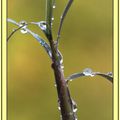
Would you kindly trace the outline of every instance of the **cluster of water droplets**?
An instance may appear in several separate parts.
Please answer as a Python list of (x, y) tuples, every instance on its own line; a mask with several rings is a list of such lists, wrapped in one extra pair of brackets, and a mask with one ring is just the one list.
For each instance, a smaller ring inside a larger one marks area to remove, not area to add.
[(27, 26), (27, 22), (25, 21), (20, 21), (19, 23), (19, 27), (22, 27), (22, 29), (20, 30), (22, 34), (25, 34), (29, 31), (26, 30)]

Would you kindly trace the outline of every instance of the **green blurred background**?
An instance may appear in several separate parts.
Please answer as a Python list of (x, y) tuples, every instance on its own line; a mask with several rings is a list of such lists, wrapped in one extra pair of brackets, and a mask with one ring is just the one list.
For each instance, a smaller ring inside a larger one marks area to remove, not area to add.
[[(33, 37), (28, 34), (24, 35), (17, 31), (13, 36), (8, 43), (8, 120), (60, 120), (59, 110), (58, 112), (57, 94), (56, 89), (54, 85), (54, 79), (53, 72), (51, 68), (51, 62), (43, 48), (40, 45)], [(99, 71), (104, 72), (112, 71), (112, 0), (74, 0), (73, 4), (65, 20), (62, 30), (62, 35), (59, 47), (62, 53), (64, 58), (65, 74), (66, 77), (72, 73), (81, 71), (85, 68), (91, 68), (95, 71)], [(70, 83), (70, 89), (72, 98), (77, 102), (78, 108), (77, 114), (79, 120), (112, 120), (112, 96), (113, 98), (112, 90), (113, 88), (111, 83), (105, 79), (97, 76), (92, 78), (90, 77), (88, 78), (84, 77), (76, 80)], [(13, 19), (18, 22), (22, 20), (26, 20), (28, 22), (45, 20), (45, 0), (8, 0), (8, 17)], [(55, 39), (58, 28), (60, 16), (68, 0), (56, 0), (56, 9), (54, 9), (53, 35)], [(30, 29), (39, 34), (44, 38), (45, 38), (44, 34), (40, 31), (38, 27), (34, 25), (30, 25)], [(11, 32), (14, 27), (17, 27), (9, 23), (8, 26), (8, 36)]]

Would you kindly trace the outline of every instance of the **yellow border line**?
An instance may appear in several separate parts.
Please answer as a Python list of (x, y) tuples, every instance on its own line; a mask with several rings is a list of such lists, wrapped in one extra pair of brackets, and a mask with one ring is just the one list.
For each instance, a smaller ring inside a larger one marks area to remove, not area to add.
[(118, 83), (119, 85), (118, 78), (118, 0), (114, 0), (114, 96), (113, 94), (114, 100), (114, 120), (118, 120)]
[(7, 92), (6, 85), (6, 80), (7, 82), (6, 77), (6, 7), (7, 3), (6, 5), (6, 0), (2, 0), (2, 120), (8, 120), (6, 119), (7, 117), (7, 113), (6, 115), (7, 110), (6, 108), (7, 104), (6, 106), (7, 101), (6, 103), (6, 96), (7, 98), (6, 93)]
[[(0, 42), (0, 69), (1, 67), (1, 40)], [(0, 100), (0, 119), (1, 117), (1, 110), (2, 112), (1, 106), (2, 108), (1, 103), (1, 97)], [(0, 81), (0, 97), (1, 95), (1, 79)], [(0, 28), (0, 39), (1, 37), (1, 26)], [(0, 79), (1, 77), (1, 68), (0, 70)], [(1, 7), (1, 0), (0, 2), (0, 9)], [(0, 10), (0, 17), (1, 15), (1, 8)], [(1, 18), (0, 20), (0, 27), (1, 25)]]

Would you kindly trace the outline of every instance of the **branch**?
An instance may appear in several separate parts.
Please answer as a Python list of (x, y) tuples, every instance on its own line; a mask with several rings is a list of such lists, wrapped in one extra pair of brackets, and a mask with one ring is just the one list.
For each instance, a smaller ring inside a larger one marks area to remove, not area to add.
[(73, 0), (69, 0), (64, 10), (62, 15), (61, 15), (59, 29), (58, 28), (57, 40), (56, 39), (57, 44), (56, 42), (57, 48), (58, 46), (60, 37), (61, 31), (62, 26), (66, 15), (67, 15), (69, 9), (72, 4)]
[(7, 41), (12, 37), (14, 33), (15, 33), (23, 27), (22, 25), (21, 27), (19, 27), (13, 30), (13, 32), (10, 32), (12, 33), (8, 36)]
[(12, 32), (8, 38), (7, 39), (7, 40), (11, 38), (12, 35), (17, 31), (21, 29), (21, 32), (25, 31), (23, 32), (28, 33), (32, 35), (44, 48), (51, 59), (52, 59), (52, 54), (50, 46), (47, 44), (49, 43), (47, 43), (37, 34), (33, 32), (29, 29), (28, 29), (26, 25), (27, 25), (27, 23), (22, 21), (18, 23), (15, 21), (11, 19), (8, 19), (8, 22), (10, 22), (18, 26), (19, 26), (19, 28)]
[(113, 77), (111, 72), (106, 73), (94, 72), (89, 68), (87, 68), (83, 70), (83, 72), (73, 74), (66, 78), (66, 82), (68, 83), (68, 82), (73, 80), (77, 78), (83, 77), (84, 76), (88, 76), (93, 77), (97, 75), (98, 75), (107, 79), (108, 80), (112, 83), (113, 83)]

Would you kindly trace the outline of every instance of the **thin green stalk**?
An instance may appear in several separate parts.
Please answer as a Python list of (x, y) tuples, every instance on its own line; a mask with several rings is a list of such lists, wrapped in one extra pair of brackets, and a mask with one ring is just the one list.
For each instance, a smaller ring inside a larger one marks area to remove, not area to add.
[(47, 24), (51, 27), (51, 23), (52, 19), (50, 18), (52, 18), (53, 6), (53, 0), (46, 0), (46, 20)]
[(46, 19), (45, 17), (46, 21), (47, 25), (46, 23), (47, 28), (47, 32), (49, 36), (50, 38), (51, 36), (51, 38), (48, 39), (51, 39), (52, 38), (52, 27), (51, 28), (52, 24), (52, 17), (53, 13), (52, 15), (53, 11), (53, 6), (54, 0), (46, 0)]

